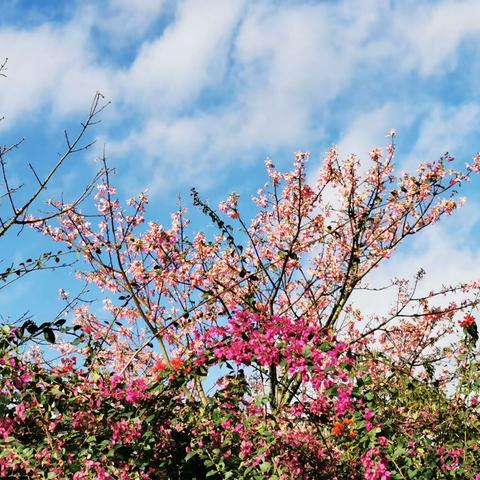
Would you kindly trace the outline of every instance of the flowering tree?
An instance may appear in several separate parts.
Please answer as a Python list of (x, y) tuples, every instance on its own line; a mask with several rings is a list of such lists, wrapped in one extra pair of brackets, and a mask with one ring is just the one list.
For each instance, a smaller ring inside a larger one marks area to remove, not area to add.
[(478, 398), (480, 385), (475, 314), (478, 298), (478, 282), (447, 286), (423, 296), (416, 292), (425, 272), (420, 271), (412, 281), (397, 279), (392, 282), (397, 298), (388, 314), (366, 318), (352, 301), (352, 293), (367, 286), (365, 278), (405, 240), (457, 209), (457, 188), (480, 169), (480, 154), (463, 172), (453, 169), (454, 159), (447, 154), (435, 163), (420, 165), (416, 175), (394, 176), (394, 134), (385, 153), (375, 148), (364, 169), (353, 154), (342, 161), (333, 147), (316, 175), (306, 176), (307, 154), (297, 152), (292, 172), (281, 173), (267, 160), (268, 183), (253, 197), (259, 213), (249, 223), (241, 216), (239, 195), (231, 194), (215, 211), (193, 190), (193, 203), (217, 226), (218, 234), (211, 238), (200, 232), (191, 236), (184, 208), (174, 214), (170, 228), (143, 219), (148, 199), (143, 193), (122, 208), (106, 168), (96, 196), (97, 218), (82, 213), (76, 206), (56, 202), (58, 225), (39, 218), (32, 226), (82, 255), (85, 264), (77, 275), (105, 292), (103, 317), (83, 305), (70, 309), (77, 338), (73, 343), (59, 342), (63, 362), (52, 369), (19, 358), (22, 332), (5, 331), (0, 375), (4, 418), (0, 427), (6, 447), (0, 457), (0, 472), (7, 478), (97, 478), (148, 479), (173, 478), (330, 478), (335, 479), (480, 478), (480, 428)]

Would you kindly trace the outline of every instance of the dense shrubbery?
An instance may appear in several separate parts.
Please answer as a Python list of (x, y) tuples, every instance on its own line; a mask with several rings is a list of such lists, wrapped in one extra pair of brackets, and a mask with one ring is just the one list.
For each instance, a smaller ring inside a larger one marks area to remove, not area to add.
[[(293, 171), (283, 174), (267, 161), (268, 181), (254, 199), (260, 213), (247, 225), (240, 213), (238, 195), (232, 194), (218, 208), (230, 218), (225, 220), (193, 191), (193, 201), (219, 229), (214, 239), (200, 232), (191, 237), (183, 209), (175, 214), (169, 229), (143, 219), (147, 196), (130, 199), (126, 209), (121, 208), (106, 169), (96, 197), (97, 217), (83, 214), (76, 205), (53, 204), (59, 215), (51, 221), (27, 217), (33, 226), (82, 256), (86, 264), (78, 275), (105, 292), (104, 309), (108, 317), (100, 318), (85, 305), (71, 303), (71, 323), (43, 325), (43, 333), (63, 355), (60, 364), (45, 366), (38, 351), (31, 359), (22, 358), (31, 336), (40, 333), (33, 323), (3, 327), (0, 357), (0, 475), (6, 478), (138, 479), (195, 478), (415, 479), (480, 478), (480, 379), (475, 315), (479, 283), (447, 286), (423, 296), (417, 293), (424, 272), (411, 281), (396, 279), (392, 284), (398, 295), (389, 315), (366, 318), (351, 303), (352, 292), (365, 286), (364, 277), (393, 253), (401, 241), (429, 226), (458, 207), (455, 189), (480, 168), (479, 155), (464, 173), (449, 169), (454, 160), (447, 155), (434, 164), (421, 165), (417, 175), (393, 176), (394, 132), (386, 154), (374, 149), (365, 170), (354, 155), (341, 162), (333, 148), (315, 179), (306, 177), (307, 154), (297, 153)], [(204, 389), (215, 378), (216, 388)], [(69, 332), (76, 340), (67, 342)]]

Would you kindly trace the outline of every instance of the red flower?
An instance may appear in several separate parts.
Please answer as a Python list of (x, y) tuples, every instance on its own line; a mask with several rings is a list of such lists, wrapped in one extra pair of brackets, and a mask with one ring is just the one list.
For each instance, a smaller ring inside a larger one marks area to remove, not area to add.
[(157, 373), (162, 371), (165, 370), (166, 366), (164, 362), (162, 360), (158, 360), (153, 367), (152, 370), (153, 373)]
[(475, 320), (474, 316), (470, 314), (466, 314), (463, 320), (459, 321), (459, 326), (463, 328), (467, 328), (472, 326), (475, 322)]
[(345, 427), (342, 423), (338, 422), (335, 422), (333, 427), (332, 430), (332, 435), (337, 436), (341, 435), (344, 431)]
[(170, 364), (174, 370), (179, 370), (181, 367), (183, 363), (182, 359), (178, 357), (174, 357), (170, 360)]

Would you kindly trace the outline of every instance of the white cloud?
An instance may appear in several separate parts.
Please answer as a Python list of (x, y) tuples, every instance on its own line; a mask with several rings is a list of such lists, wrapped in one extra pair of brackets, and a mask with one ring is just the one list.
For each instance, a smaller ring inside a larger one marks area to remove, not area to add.
[[(245, 88), (240, 91), (239, 100), (246, 108), (251, 129), (268, 142), (270, 137), (302, 142), (307, 140), (316, 129), (312, 117), (324, 108), (327, 102), (335, 98), (353, 80), (355, 67), (364, 59), (363, 44), (369, 37), (369, 30), (377, 19), (377, 11), (368, 9), (357, 15), (348, 8), (349, 2), (343, 2), (339, 7), (332, 6), (325, 3), (278, 8), (261, 6), (253, 9), (242, 25), (235, 47), (236, 70)], [(247, 136), (252, 137), (251, 131), (246, 129)]]
[[(414, 2), (408, 1), (388, 4), (379, 0), (367, 0), (360, 5), (352, 0), (333, 2), (286, 2), (235, 0), (185, 0), (181, 1), (149, 0), (134, 3), (123, 0), (110, 0), (102, 4), (90, 2), (80, 6), (67, 24), (44, 25), (30, 30), (0, 29), (0, 43), (10, 58), (10, 78), (0, 84), (0, 109), (9, 119), (28, 118), (48, 106), (55, 119), (85, 111), (94, 92), (100, 89), (113, 103), (108, 120), (115, 137), (104, 134), (109, 154), (124, 155), (126, 161), (136, 155), (131, 167), (139, 177), (138, 160), (143, 157), (144, 181), (162, 183), (163, 169), (174, 169), (180, 182), (201, 178), (204, 171), (221, 172), (230, 163), (252, 158), (251, 152), (308, 149), (313, 144), (338, 140), (341, 152), (358, 152), (363, 158), (372, 146), (383, 145), (385, 132), (389, 127), (413, 129), (420, 119), (421, 129), (412, 159), (438, 155), (443, 149), (453, 150), (462, 143), (459, 131), (471, 136), (478, 118), (478, 104), (471, 102), (460, 107), (446, 107), (442, 98), (405, 99), (404, 83), (413, 81), (407, 75), (430, 76), (455, 67), (462, 46), (478, 32), (476, 13), (480, 8), (475, 1)], [(99, 46), (94, 43), (94, 30), (105, 31), (112, 50), (133, 40), (137, 49), (130, 52), (124, 64), (103, 57)], [(326, 131), (336, 131), (339, 138), (325, 139)], [(340, 107), (335, 103), (343, 97)]]
[[(102, 15), (102, 21), (97, 24), (98, 27), (112, 36), (114, 43), (121, 46), (134, 38), (140, 38), (158, 19), (165, 11), (168, 2), (165, 0), (145, 0), (132, 2), (131, 0), (109, 0), (106, 5), (101, 6), (97, 3), (93, 3), (90, 10), (91, 15)], [(95, 18), (91, 18), (90, 22), (95, 22)]]
[(174, 22), (169, 26), (161, 36), (152, 41), (143, 44), (132, 66), (123, 79), (123, 93), (132, 104), (139, 105), (148, 111), (163, 112), (165, 108), (177, 108), (194, 101), (196, 97), (204, 88), (212, 86), (222, 81), (228, 62), (229, 45), (233, 31), (240, 16), (243, 0), (235, 0), (227, 2), (219, 0), (190, 0), (180, 3)]
[(442, 154), (446, 153), (463, 155), (468, 154), (468, 158), (463, 158), (461, 162), (456, 164), (456, 168), (462, 168), (466, 160), (470, 162), (471, 158), (475, 152), (465, 152), (465, 145), (474, 138), (478, 138), (478, 126), (480, 122), (480, 103), (468, 103), (467, 104), (444, 106), (440, 104), (432, 104), (430, 109), (422, 119), (418, 131), (417, 140), (408, 157), (401, 166), (409, 170), (415, 170), (419, 163), (431, 162), (438, 159)]
[(382, 105), (369, 111), (360, 113), (349, 122), (338, 142), (338, 149), (340, 156), (344, 158), (351, 153), (356, 154), (364, 163), (368, 163), (368, 152), (374, 148), (382, 148), (391, 141), (385, 137), (390, 128), (395, 128), (400, 135), (400, 142), (401, 140), (402, 130), (409, 128), (418, 114), (414, 106), (392, 101), (388, 101)]
[(9, 58), (8, 65), (8, 78), (2, 80), (0, 88), (0, 109), (7, 119), (1, 127), (6, 128), (13, 125), (16, 120), (23, 120), (36, 114), (44, 107), (51, 108), (56, 114), (67, 115), (86, 110), (96, 90), (101, 89), (109, 90), (109, 72), (105, 69), (96, 66), (88, 48), (88, 37), (84, 32), (69, 25), (57, 28), (48, 26), (41, 26), (29, 31), (8, 29), (0, 30), (0, 45), (2, 45), (2, 54)]
[[(155, 154), (166, 168), (177, 166), (178, 178), (199, 180), (199, 174), (208, 169), (218, 171), (256, 149), (275, 151), (285, 146), (292, 150), (304, 148), (312, 138), (323, 133), (323, 127), (312, 122), (312, 115), (328, 101), (335, 97), (350, 80), (352, 71), (360, 57), (361, 43), (368, 35), (369, 26), (375, 19), (375, 14), (353, 15), (346, 6), (337, 13), (334, 8), (323, 5), (274, 9), (265, 2), (248, 9), (235, 37), (230, 34), (235, 17), (230, 17), (220, 30), (222, 42), (233, 38), (231, 48), (232, 95), (215, 108), (207, 111), (198, 110), (176, 117), (163, 107), (177, 106), (190, 101), (218, 77), (221, 83), (226, 59), (218, 54), (218, 48), (228, 51), (225, 45), (211, 49), (217, 34), (211, 28), (201, 30), (199, 39), (195, 35), (202, 20), (200, 15), (195, 15), (197, 4), (190, 4), (187, 17), (185, 4), (177, 16), (176, 23), (154, 42), (144, 45), (127, 76), (136, 79), (126, 83), (130, 95), (149, 103), (156, 110), (141, 128), (133, 130), (128, 137), (111, 146), (110, 152), (143, 152), (150, 160)], [(340, 41), (332, 45), (329, 40), (335, 36), (335, 15), (344, 23), (352, 21), (355, 25), (344, 34), (345, 48)], [(181, 52), (188, 51), (191, 41), (199, 45), (201, 55), (196, 58), (182, 56)], [(216, 72), (211, 79), (207, 73), (213, 68), (209, 63), (213, 57)], [(208, 164), (214, 159), (215, 165)], [(204, 45), (208, 46), (202, 54)]]
[(405, 50), (407, 54), (400, 61), (409, 68), (419, 70), (421, 74), (426, 76), (439, 73), (447, 69), (451, 70), (456, 66), (457, 58), (456, 54), (461, 43), (474, 39), (480, 35), (480, 24), (478, 20), (480, 16), (480, 3), (475, 0), (448, 0), (441, 2), (436, 2), (424, 4), (416, 2), (408, 4), (406, 8), (394, 17), (394, 27), (397, 36), (405, 42)]

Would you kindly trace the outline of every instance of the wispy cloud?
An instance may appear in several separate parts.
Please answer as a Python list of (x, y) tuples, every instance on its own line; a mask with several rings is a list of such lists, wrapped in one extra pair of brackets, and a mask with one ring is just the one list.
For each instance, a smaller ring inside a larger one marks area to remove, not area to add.
[[(275, 154), (282, 150), (325, 147), (335, 141), (345, 153), (352, 151), (365, 155), (371, 147), (383, 141), (385, 129), (396, 127), (411, 146), (405, 165), (410, 166), (418, 158), (436, 157), (446, 149), (465, 148), (475, 135), (480, 103), (459, 89), (446, 98), (450, 76), (470, 78), (480, 63), (472, 57), (465, 63), (464, 56), (477, 49), (480, 27), (477, 21), (480, 6), (474, 1), (413, 2), (387, 2), (368, 0), (360, 5), (352, 0), (333, 2), (213, 0), (146, 0), (136, 3), (117, 1), (80, 3), (66, 20), (0, 28), (0, 44), (5, 55), (10, 57), (10, 76), (0, 88), (0, 106), (9, 121), (2, 124), (2, 129), (40, 114), (54, 121), (72, 117), (84, 109), (95, 90), (101, 90), (114, 103), (108, 114), (108, 125), (101, 134), (114, 161), (139, 176), (138, 161), (144, 162), (145, 174), (139, 181), (166, 186), (163, 170), (168, 169), (179, 182), (199, 181), (209, 186), (207, 171), (220, 173), (233, 164), (237, 166), (256, 155)], [(130, 54), (123, 56), (119, 53), (125, 44)]]

